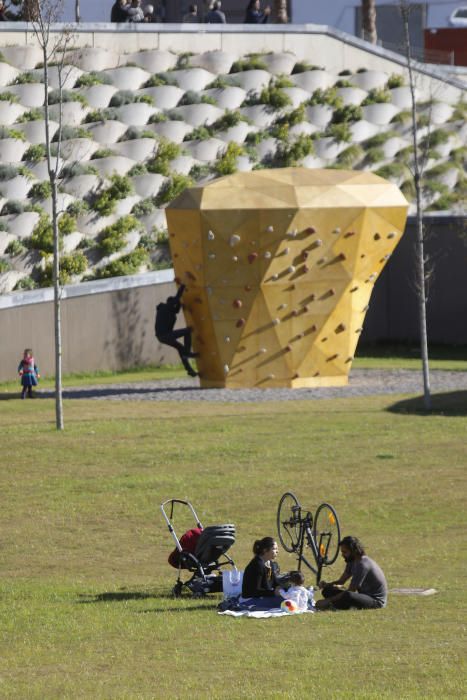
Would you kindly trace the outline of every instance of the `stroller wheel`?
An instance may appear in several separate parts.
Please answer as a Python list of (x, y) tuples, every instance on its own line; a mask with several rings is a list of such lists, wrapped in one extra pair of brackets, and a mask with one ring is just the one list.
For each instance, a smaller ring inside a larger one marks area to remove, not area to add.
[(172, 596), (176, 598), (181, 597), (182, 591), (182, 584), (179, 580), (174, 586), (172, 590)]

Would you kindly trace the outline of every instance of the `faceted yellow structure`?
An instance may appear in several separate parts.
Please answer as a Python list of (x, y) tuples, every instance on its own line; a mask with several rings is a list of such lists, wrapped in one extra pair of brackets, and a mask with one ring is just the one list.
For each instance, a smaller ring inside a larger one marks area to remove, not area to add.
[(166, 208), (170, 244), (177, 281), (187, 286), (183, 299), (186, 322), (192, 327), (194, 349), (200, 354), (197, 363), (202, 387), (304, 387), (345, 385), (374, 284), (404, 231), (408, 204), (396, 186), (370, 173), (333, 170), (289, 168), (238, 173), (185, 191)]

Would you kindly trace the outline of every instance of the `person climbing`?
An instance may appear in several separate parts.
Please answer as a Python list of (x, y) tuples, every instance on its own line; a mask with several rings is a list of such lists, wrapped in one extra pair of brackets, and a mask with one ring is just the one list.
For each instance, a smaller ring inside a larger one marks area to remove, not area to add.
[[(180, 329), (174, 330), (177, 316), (181, 308), (181, 298), (186, 286), (182, 284), (178, 290), (176, 296), (169, 296), (166, 301), (158, 304), (156, 308), (155, 327), (155, 333), (156, 337), (160, 342), (176, 349), (178, 352), (182, 363), (189, 376), (195, 377), (199, 374), (193, 369), (188, 361), (188, 358), (195, 358), (199, 355), (191, 351), (191, 328), (188, 327)], [(183, 344), (178, 340), (183, 338)]]

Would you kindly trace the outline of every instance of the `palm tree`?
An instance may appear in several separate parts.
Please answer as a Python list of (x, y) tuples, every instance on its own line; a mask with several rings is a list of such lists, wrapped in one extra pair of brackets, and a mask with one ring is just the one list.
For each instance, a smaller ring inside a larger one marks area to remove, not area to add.
[(361, 0), (362, 14), (362, 20), (363, 38), (373, 44), (377, 44), (376, 15), (376, 9), (375, 0)]

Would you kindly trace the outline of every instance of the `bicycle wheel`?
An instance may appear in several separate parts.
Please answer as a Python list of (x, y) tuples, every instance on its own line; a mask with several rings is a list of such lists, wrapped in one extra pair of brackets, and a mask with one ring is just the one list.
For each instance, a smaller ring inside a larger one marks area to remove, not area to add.
[(295, 495), (290, 492), (286, 492), (282, 496), (279, 503), (277, 514), (277, 526), (279, 539), (285, 551), (291, 553), (296, 551), (299, 545), (301, 528), (300, 519), (300, 515), (301, 507)]
[(336, 561), (339, 551), (340, 533), (340, 527), (338, 517), (334, 508), (330, 505), (326, 503), (322, 503), (317, 509), (314, 521), (313, 530), (313, 536), (324, 566), (328, 566), (332, 564)]

